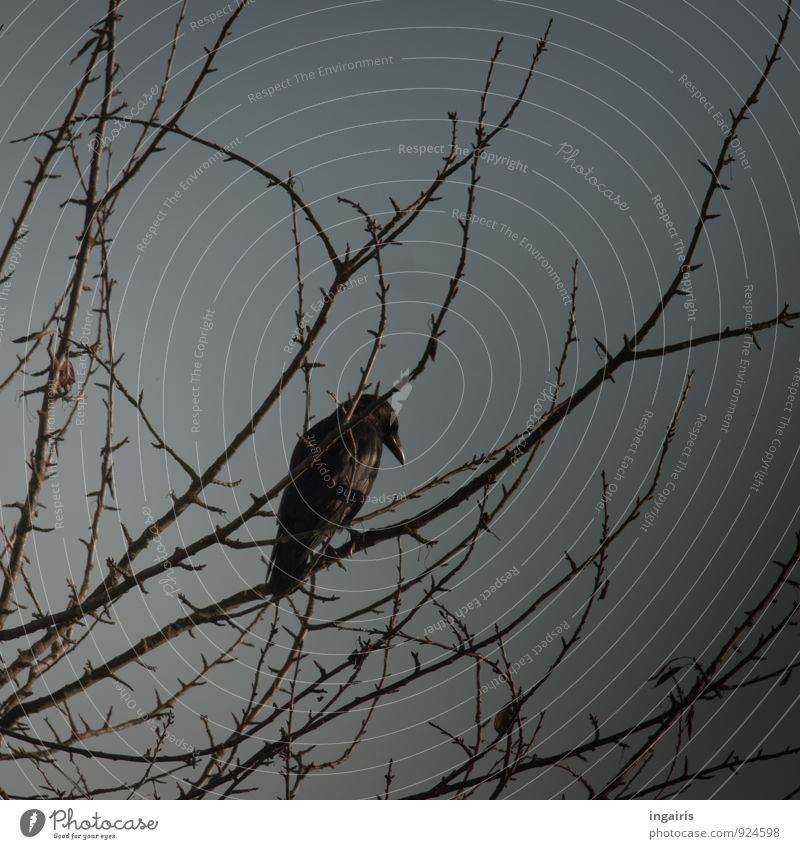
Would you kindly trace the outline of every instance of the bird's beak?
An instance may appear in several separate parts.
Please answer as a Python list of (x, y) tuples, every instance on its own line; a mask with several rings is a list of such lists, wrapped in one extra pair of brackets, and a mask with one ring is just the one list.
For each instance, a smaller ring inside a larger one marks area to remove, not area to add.
[(405, 458), (402, 446), (398, 434), (388, 435), (385, 441), (387, 447), (393, 455), (401, 464), (405, 464)]

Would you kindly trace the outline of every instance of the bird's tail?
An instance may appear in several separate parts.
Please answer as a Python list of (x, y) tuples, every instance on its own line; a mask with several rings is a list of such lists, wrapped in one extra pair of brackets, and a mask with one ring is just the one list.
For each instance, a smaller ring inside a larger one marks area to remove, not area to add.
[(308, 563), (310, 552), (307, 546), (300, 542), (292, 540), (280, 543), (273, 548), (272, 559), (272, 566), (267, 583), (267, 593), (272, 594), (278, 594), (282, 595), (294, 587), (304, 576)]

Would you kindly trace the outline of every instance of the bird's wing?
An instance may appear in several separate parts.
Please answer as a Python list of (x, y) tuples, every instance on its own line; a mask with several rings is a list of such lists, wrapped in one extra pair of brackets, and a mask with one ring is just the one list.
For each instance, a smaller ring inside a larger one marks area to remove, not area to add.
[(324, 452), (316, 449), (329, 434), (339, 427), (335, 413), (314, 426), (297, 444), (291, 457), (291, 467), (294, 468), (310, 456), (314, 458), (313, 464), (296, 478), (285, 490), (278, 512), (278, 519), (288, 533), (299, 533), (348, 524), (360, 510), (374, 483), (380, 463), (382, 443), (375, 429), (368, 423), (361, 423), (335, 441)]
[(374, 483), (380, 465), (382, 442), (377, 430), (368, 421), (357, 425), (323, 451), (316, 448), (339, 427), (335, 413), (314, 426), (298, 443), (293, 452), (290, 463), (291, 468), (295, 468), (309, 457), (313, 457), (313, 464), (303, 472), (284, 490), (277, 516), (280, 532), (294, 538), (277, 544), (273, 551), (273, 586), (276, 590), (285, 587), (290, 576), (299, 579), (305, 572), (313, 550), (328, 540), (337, 529), (348, 525), (360, 510)]
[(367, 422), (354, 428), (344, 436), (349, 461), (345, 463), (347, 479), (343, 481), (340, 490), (347, 503), (343, 512), (342, 525), (347, 525), (355, 518), (370, 494), (379, 470), (382, 452), (382, 439), (371, 423)]

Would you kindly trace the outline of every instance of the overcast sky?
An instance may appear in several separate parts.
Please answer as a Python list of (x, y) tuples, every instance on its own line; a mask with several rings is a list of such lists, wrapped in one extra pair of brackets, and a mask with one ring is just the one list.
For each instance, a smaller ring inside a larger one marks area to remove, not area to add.
[[(402, 468), (388, 454), (372, 494), (379, 499), (402, 493), (522, 430), (555, 369), (566, 326), (572, 262), (579, 259), (578, 347), (567, 379), (579, 384), (602, 363), (594, 336), (616, 350), (671, 282), (708, 179), (696, 160), (715, 161), (729, 117), (753, 86), (776, 31), (781, 2), (564, 0), (556, 7), (509, 0), (371, 0), (338, 4), (301, 0), (252, 0), (182, 126), (282, 173), (291, 172), (339, 244), (364, 240), (362, 224), (335, 197), (346, 194), (378, 216), (414, 196), (435, 171), (449, 136), (448, 111), (459, 112), (462, 146), (471, 144), (480, 90), (497, 38), (505, 37), (488, 116), (497, 117), (515, 93), (537, 39), (554, 18), (550, 44), (523, 105), (484, 163), (467, 272), (437, 358), (403, 401), (399, 423), (408, 461)], [(757, 351), (738, 340), (628, 367), (571, 415), (548, 440), (531, 475), (448, 599), (451, 608), (467, 602), (512, 568), (520, 573), (469, 621), (478, 632), (500, 621), (562, 566), (564, 550), (588, 551), (599, 536), (600, 470), (618, 476), (609, 507), (618, 518), (648, 479), (688, 371), (696, 373), (667, 469), (688, 456), (659, 512), (633, 525), (614, 550), (609, 593), (579, 649), (540, 696), (555, 719), (545, 729), (543, 748), (554, 749), (585, 731), (588, 713), (631, 722), (655, 709), (663, 695), (646, 680), (670, 656), (709, 652), (791, 546), (798, 515), (800, 405), (780, 424), (800, 353), (800, 329), (761, 333)], [(296, 306), (287, 202), (240, 166), (174, 137), (120, 203), (111, 232), (120, 373), (174, 446), (200, 466), (214, 458), (260, 402), (288, 358)], [(703, 247), (689, 296), (651, 334), (654, 345), (770, 317), (797, 297), (800, 163), (797, 156), (799, 20), (793, 21), (780, 62), (740, 140)], [(14, 214), (36, 150), (9, 140), (53, 124), (80, 71), (68, 61), (106, 4), (84, 0), (62, 5), (6, 0), (1, 38), (3, 224)], [(451, 761), (426, 721), (468, 728), (474, 677), (463, 669), (380, 710), (367, 741), (336, 779), (310, 779), (307, 795), (370, 796), (391, 757), (401, 763), (399, 785), (410, 791)], [(416, 363), (456, 259), (465, 177), (461, 173), (386, 259), (391, 287), (387, 341), (374, 375), (385, 389)], [(63, 290), (80, 221), (76, 207), (58, 208), (75, 179), (66, 161), (63, 176), (36, 205), (11, 283), (0, 291), (0, 361), (3, 377), (14, 363), (13, 339), (35, 328)], [(36, 539), (30, 576), (54, 608), (61, 603), (87, 527), (84, 469), (95, 470), (104, 423), (98, 392), (60, 455), (64, 528)], [(369, 266), (337, 302), (315, 353), (313, 413), (324, 417), (356, 385), (377, 319), (375, 268)], [(179, 3), (140, 0), (123, 4), (120, 85), (130, 112), (152, 101)], [(117, 425), (131, 443), (116, 456), (117, 505), (132, 530), (167, 509), (169, 493), (186, 482), (125, 410)], [(282, 477), (302, 423), (301, 383), (297, 382), (226, 471), (241, 489), (214, 495), (232, 511)], [(798, 696), (796, 684), (719, 711), (700, 735), (699, 761), (738, 744), (744, 752), (763, 741), (776, 749), (792, 737), (786, 713)], [(34, 405), (6, 392), (0, 409), (2, 502), (19, 501), (27, 479), (25, 461), (35, 430)], [(263, 566), (252, 551), (209, 555), (202, 577), (183, 576), (181, 589), (201, 604), (263, 579)], [(190, 0), (170, 103), (181, 97), (226, 14), (224, 0)], [(323, 585), (351, 600), (377, 593), (394, 579), (394, 548), (378, 549), (320, 577)], [(101, 649), (118, 650), (181, 612), (175, 599), (157, 592), (118, 605), (122, 633), (109, 630)], [(509, 655), (521, 657), (578, 608), (587, 588), (580, 585), (525, 625), (508, 644)], [(198, 712), (223, 716), (235, 708), (237, 680), (227, 672), (186, 702), (185, 734), (199, 733)], [(714, 786), (720, 796), (769, 795), (786, 786), (776, 767)], [(305, 226), (304, 266), (309, 294), (331, 283), (324, 255)], [(517, 797), (547, 797), (563, 789), (564, 775), (553, 771), (520, 781), (510, 791)], [(167, 548), (207, 530), (217, 519), (194, 509), (163, 540)], [(174, 680), (197, 655), (193, 646), (159, 653), (159, 675)], [(0, 784), (26, 792), (34, 779), (7, 762), (0, 764)], [(100, 542), (99, 561), (122, 550), (123, 539), (115, 516)], [(444, 540), (466, 527), (463, 513), (434, 528)], [(792, 658), (798, 647), (795, 634), (780, 637), (775, 651)], [(278, 778), (266, 772), (259, 781), (264, 797), (281, 792)], [(78, 327), (96, 327), (88, 294), (81, 308)], [(311, 647), (322, 655), (351, 650), (346, 643)], [(422, 568), (423, 551), (409, 554), (407, 569)], [(94, 695), (99, 706), (114, 698), (110, 690)], [(620, 467), (636, 438), (635, 460)], [(540, 669), (518, 673), (530, 685)], [(432, 609), (419, 627), (439, 619)]]

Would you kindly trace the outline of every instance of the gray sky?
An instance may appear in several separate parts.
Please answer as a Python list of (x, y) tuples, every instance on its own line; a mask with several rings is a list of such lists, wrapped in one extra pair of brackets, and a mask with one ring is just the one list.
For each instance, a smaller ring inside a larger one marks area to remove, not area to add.
[[(652, 308), (677, 269), (676, 248), (689, 238), (706, 177), (696, 160), (715, 160), (729, 113), (752, 88), (775, 31), (781, 3), (565, 1), (554, 8), (527, 2), (378, 0), (342, 4), (253, 0), (182, 125), (284, 174), (290, 170), (339, 244), (363, 241), (363, 225), (335, 197), (346, 194), (379, 215), (414, 196), (438, 165), (440, 153), (418, 154), (418, 147), (446, 143), (451, 109), (463, 120), (460, 144), (469, 145), (487, 61), (499, 36), (506, 38), (490, 104), (490, 121), (513, 97), (537, 39), (553, 16), (552, 41), (510, 131), (499, 137), (483, 167), (468, 269), (435, 364), (414, 385), (399, 414), (407, 465), (386, 458), (372, 496), (402, 493), (522, 430), (557, 362), (569, 313), (560, 294), (579, 258), (578, 332), (581, 342), (568, 377), (573, 386), (601, 364), (593, 336), (614, 348)], [(690, 457), (650, 528), (634, 523), (614, 550), (610, 591), (580, 646), (529, 712), (550, 711), (541, 747), (551, 751), (586, 732), (589, 711), (615, 724), (635, 721), (657, 707), (662, 696), (646, 679), (670, 656), (709, 651), (772, 574), (769, 562), (787, 554), (796, 528), (800, 407), (790, 416), (761, 487), (750, 489), (777, 429), (800, 352), (800, 330), (763, 334), (739, 385), (742, 340), (631, 366), (579, 409), (549, 438), (528, 480), (451, 593), (451, 609), (472, 599), (511, 568), (520, 573), (469, 619), (476, 631), (490, 628), (563, 567), (563, 551), (587, 552), (599, 537), (600, 470), (615, 475), (643, 419), (641, 442), (609, 503), (617, 518), (649, 477), (687, 371), (696, 373), (667, 469), (690, 444)], [(120, 204), (112, 230), (120, 372), (175, 448), (201, 465), (216, 456), (273, 384), (292, 336), (295, 300), (287, 202), (236, 164), (215, 160), (209, 151), (174, 138)], [(716, 211), (684, 309), (674, 306), (649, 339), (655, 345), (743, 323), (750, 308), (755, 322), (772, 316), (795, 295), (798, 267), (797, 50), (800, 21), (793, 21), (782, 60), (745, 130)], [(54, 121), (79, 71), (67, 61), (105, 3), (76, 0), (55, 21), (48, 3), (4, 3), (0, 97), (8, 125), (2, 136), (3, 220), (7, 226), (32, 165), (28, 146), (8, 142)], [(429, 719), (462, 730), (471, 722), (472, 672), (462, 666), (424, 690), (385, 703), (364, 744), (337, 778), (309, 779), (307, 795), (360, 797), (373, 794), (391, 756), (400, 764), (398, 787), (411, 791), (450, 762), (451, 754), (425, 725)], [(386, 388), (417, 362), (455, 262), (465, 193), (461, 174), (386, 259), (391, 286), (389, 335), (374, 377)], [(33, 329), (64, 288), (79, 212), (56, 207), (68, 195), (74, 172), (65, 161), (62, 178), (38, 202), (6, 300), (0, 347), (3, 376), (14, 362), (12, 339)], [(104, 425), (98, 392), (62, 452), (59, 471), (64, 490), (64, 529), (36, 539), (30, 574), (54, 608), (62, 602), (87, 523), (83, 470), (94, 475)], [(378, 315), (373, 267), (337, 302), (317, 350), (313, 412), (321, 417), (356, 384)], [(779, 747), (792, 738), (785, 712), (798, 698), (795, 681), (761, 701), (753, 694), (711, 713), (695, 750), (699, 763), (731, 748)], [(121, 409), (118, 428), (132, 441), (116, 458), (117, 504), (132, 529), (164, 510), (185, 476), (150, 447), (148, 435)], [(225, 472), (243, 485), (214, 497), (230, 511), (282, 477), (303, 419), (299, 381)], [(121, 88), (131, 109), (153, 96), (178, 3), (124, 3)], [(6, 393), (1, 410), (3, 503), (22, 493), (35, 421), (34, 406)], [(205, 603), (263, 578), (263, 566), (251, 552), (217, 551), (200, 577), (180, 577), (194, 603)], [(394, 580), (394, 548), (377, 549), (320, 579), (348, 601), (368, 599)], [(170, 102), (181, 96), (222, 21), (205, 23), (223, 0), (191, 0)], [(102, 650), (121, 649), (181, 611), (176, 600), (156, 591), (117, 606), (124, 633), (105, 634)], [(578, 609), (587, 587), (581, 584), (526, 624), (508, 645), (509, 656), (521, 657)], [(241, 679), (229, 668), (186, 702), (185, 732), (198, 734), (197, 711), (223, 717), (236, 707)], [(722, 796), (772, 795), (786, 784), (774, 766), (713, 787)], [(323, 253), (306, 225), (303, 262), (309, 294), (330, 283)], [(516, 782), (511, 794), (545, 798), (562, 790), (565, 775), (552, 771)], [(159, 651), (159, 676), (170, 681), (197, 660), (197, 646)], [(167, 548), (209, 529), (216, 520), (196, 509), (164, 537)], [(116, 518), (108, 520), (99, 560), (121, 550), (123, 539)], [(446, 540), (469, 526), (462, 513), (429, 529)], [(0, 784), (25, 792), (27, 777), (0, 763)], [(591, 169), (616, 203), (575, 172), (575, 163)], [(259, 778), (264, 797), (280, 792), (280, 780), (267, 772)], [(782, 635), (775, 650), (790, 658), (797, 650), (796, 635)], [(312, 647), (321, 655), (351, 650), (345, 641)], [(87, 295), (78, 322), (95, 326)], [(421, 569), (426, 553), (412, 551), (406, 568)], [(93, 696), (99, 708), (115, 698), (110, 688)], [(543, 670), (534, 665), (519, 672), (528, 684)], [(433, 609), (419, 620), (421, 628), (440, 618)], [(269, 537), (274, 527), (265, 522), (252, 533)], [(735, 392), (738, 399), (730, 422), (724, 418)], [(366, 69), (346, 64), (375, 59)]]

